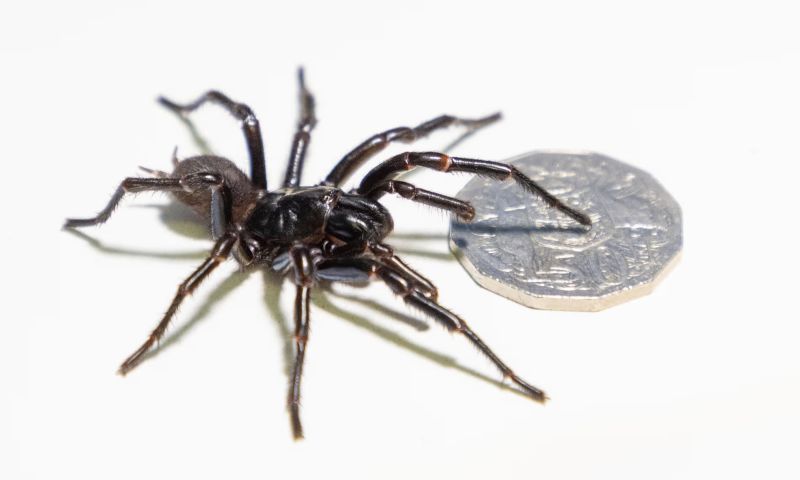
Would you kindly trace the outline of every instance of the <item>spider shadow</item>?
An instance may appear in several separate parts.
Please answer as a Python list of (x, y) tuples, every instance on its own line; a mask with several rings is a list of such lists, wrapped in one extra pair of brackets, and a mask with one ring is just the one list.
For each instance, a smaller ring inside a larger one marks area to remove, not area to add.
[[(422, 346), (391, 330), (377, 324), (364, 317), (342, 308), (330, 302), (328, 295), (332, 294), (337, 297), (342, 297), (371, 308), (375, 308), (376, 302), (359, 298), (355, 296), (344, 296), (339, 293), (321, 289), (315, 291), (316, 295), (312, 295), (312, 303), (318, 308), (346, 321), (351, 324), (363, 329), (398, 347), (418, 355), (442, 367), (456, 370), (471, 377), (524, 397), (529, 398), (525, 393), (501, 381), (458, 363), (456, 359)], [(380, 310), (387, 309), (381, 306)], [(427, 328), (427, 324), (422, 323)]]
[(161, 252), (135, 249), (120, 247), (109, 246), (97, 239), (76, 229), (65, 229), (65, 232), (78, 238), (84, 241), (97, 251), (107, 254), (149, 258), (172, 260), (201, 259), (205, 258), (208, 253), (208, 249), (194, 251), (182, 252)]
[[(178, 343), (191, 331), (201, 323), (206, 320), (213, 310), (215, 306), (241, 285), (256, 272), (256, 269), (250, 268), (234, 272), (212, 290), (206, 297), (202, 304), (188, 320), (176, 330), (167, 334), (164, 340), (159, 343), (158, 347), (150, 351), (143, 357), (142, 362), (148, 361)], [(280, 307), (280, 298), (284, 282), (275, 273), (267, 270), (262, 270), (264, 285), (263, 300), (269, 316), (273, 321), (283, 342), (282, 353), (285, 374), (289, 379), (293, 362), (293, 333), (289, 327), (289, 320)]]
[(214, 150), (207, 139), (187, 116), (176, 112), (172, 112), (175, 116), (184, 126), (188, 132), (194, 145), (199, 151), (201, 155), (215, 155)]
[[(376, 312), (378, 316), (388, 317), (405, 324), (419, 331), (429, 330), (428, 324), (402, 312), (392, 309), (372, 300), (336, 292), (327, 287), (313, 290), (312, 301), (314, 306), (353, 325), (368, 331), (381, 339), (443, 367), (455, 370), (504, 390), (526, 397), (524, 393), (506, 383), (460, 364), (454, 358), (422, 346), (393, 331), (333, 303), (329, 297), (334, 297), (360, 304)], [(158, 346), (143, 357), (143, 363), (150, 360), (182, 341), (186, 335), (209, 317), (215, 306), (253, 275), (256, 269), (234, 272), (212, 290), (192, 316), (175, 331), (168, 333), (166, 337)], [(264, 281), (264, 293), (263, 298), (268, 314), (273, 321), (283, 344), (282, 349), (283, 371), (289, 381), (294, 363), (293, 332), (290, 326), (290, 318), (281, 308), (280, 299), (285, 279), (274, 272), (264, 269), (260, 271)]]
[[(384, 340), (420, 356), (443, 367), (457, 370), (474, 378), (526, 397), (525, 393), (502, 382), (458, 363), (455, 359), (414, 343), (403, 336), (376, 324), (364, 317), (343, 309), (330, 301), (330, 295), (360, 303), (382, 315), (394, 318), (419, 330), (427, 330), (427, 324), (368, 299), (341, 294), (328, 289), (317, 289), (311, 299), (315, 306), (375, 335)], [(142, 360), (147, 361), (179, 342), (195, 327), (207, 318), (216, 305), (247, 280), (255, 269), (246, 269), (232, 274), (211, 291), (194, 314), (178, 329), (170, 334), (154, 349), (146, 354)], [(280, 307), (280, 297), (284, 283), (283, 278), (268, 269), (261, 269), (265, 287), (263, 299), (267, 310), (274, 322), (283, 341), (282, 353), (286, 377), (290, 377), (294, 361), (293, 333), (289, 327), (289, 320)], [(188, 208), (174, 201), (166, 204), (146, 205), (138, 208), (158, 208), (161, 222), (172, 231), (180, 235), (192, 238), (208, 238), (208, 230)], [(74, 229), (68, 229), (69, 233), (85, 241), (96, 250), (103, 253), (176, 260), (202, 258), (208, 254), (207, 250), (196, 252), (156, 252), (107, 246), (95, 238)], [(203, 154), (213, 154), (212, 148), (190, 120), (182, 115), (177, 115), (189, 132), (194, 143)], [(398, 252), (442, 260), (453, 260), (452, 254), (399, 248)], [(442, 239), (442, 235), (414, 234), (395, 234), (393, 238), (404, 238), (413, 240)], [(446, 147), (446, 152), (475, 132), (471, 131), (464, 134)]]
[[(457, 247), (463, 249), (467, 247), (467, 239), (463, 234), (491, 235), (504, 234), (508, 235), (523, 234), (529, 235), (555, 233), (560, 233), (580, 235), (586, 233), (587, 229), (583, 226), (554, 224), (532, 225), (504, 225), (500, 226), (477, 223), (459, 223), (452, 224), (451, 229), (457, 234), (461, 234), (460, 238), (450, 237)], [(434, 234), (418, 232), (392, 232), (388, 238), (389, 242), (395, 239), (403, 241), (400, 245), (392, 244), (397, 253), (443, 261), (451, 261), (456, 257), (448, 252), (439, 252), (408, 247), (409, 243), (416, 241), (429, 241), (433, 240), (448, 241), (448, 235)]]
[(170, 231), (184, 237), (195, 239), (210, 239), (210, 229), (208, 225), (203, 222), (202, 218), (188, 207), (173, 199), (169, 202), (164, 204), (153, 204), (137, 205), (136, 208), (141, 208), (157, 210), (159, 219), (163, 225), (167, 227)]
[(194, 313), (191, 318), (184, 323), (176, 330), (167, 334), (166, 338), (159, 342), (158, 346), (150, 351), (142, 357), (142, 363), (150, 360), (179, 342), (192, 330), (200, 323), (206, 319), (213, 310), (215, 306), (232, 292), (244, 283), (253, 273), (253, 269), (245, 269), (247, 270), (237, 271), (230, 275), (213, 290), (209, 293), (201, 305)]
[[(329, 288), (314, 289), (312, 300), (316, 307), (361, 328), (398, 347), (407, 350), (443, 367), (455, 370), (505, 390), (526, 397), (524, 393), (494, 378), (459, 364), (456, 359), (422, 346), (391, 330), (379, 325), (360, 315), (351, 312), (333, 303), (330, 297), (335, 297), (360, 304), (375, 312), (379, 316), (392, 318), (419, 331), (428, 330), (428, 324), (373, 300), (334, 291)], [(251, 268), (234, 272), (214, 288), (205, 298), (193, 315), (177, 329), (167, 334), (157, 347), (146, 354), (141, 361), (148, 361), (182, 341), (188, 333), (207, 318), (218, 304), (250, 277), (256, 269)], [(285, 375), (290, 378), (294, 362), (294, 342), (290, 319), (280, 306), (280, 298), (285, 278), (264, 267), (261, 271), (264, 283), (263, 301), (283, 343), (282, 353)], [(159, 210), (159, 218), (171, 231), (192, 238), (208, 238), (206, 227), (199, 222), (194, 212), (175, 201), (167, 204), (145, 205), (140, 208), (153, 208)], [(67, 229), (68, 233), (87, 242), (95, 250), (108, 254), (173, 260), (200, 259), (207, 257), (208, 250), (185, 252), (158, 252), (108, 246), (93, 237), (75, 229)], [(453, 259), (451, 254), (401, 247), (397, 247), (398, 253), (449, 261)], [(393, 237), (410, 240), (447, 240), (441, 235), (422, 233), (398, 233)]]

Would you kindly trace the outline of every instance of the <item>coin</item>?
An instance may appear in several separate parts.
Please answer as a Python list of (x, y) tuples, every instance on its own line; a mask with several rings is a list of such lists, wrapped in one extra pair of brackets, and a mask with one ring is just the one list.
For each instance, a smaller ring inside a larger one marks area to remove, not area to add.
[(450, 246), (463, 266), (479, 284), (492, 291), (529, 307), (555, 310), (598, 311), (649, 293), (678, 260), (682, 247), (682, 223), (680, 206), (649, 173), (598, 153), (536, 151), (513, 158), (509, 161), (541, 186), (566, 203), (589, 215), (594, 225), (588, 230), (509, 181), (504, 182), (478, 177), (471, 180), (456, 196), (472, 203), (477, 213), (469, 224), (453, 219), (450, 226)]

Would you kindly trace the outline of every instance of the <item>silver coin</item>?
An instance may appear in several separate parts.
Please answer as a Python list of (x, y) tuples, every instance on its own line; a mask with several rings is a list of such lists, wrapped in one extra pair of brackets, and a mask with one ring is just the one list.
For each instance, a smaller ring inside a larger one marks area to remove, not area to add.
[(492, 291), (529, 307), (558, 310), (597, 311), (649, 293), (678, 260), (682, 247), (682, 221), (680, 206), (650, 174), (598, 153), (542, 152), (527, 153), (509, 161), (540, 185), (568, 204), (590, 215), (594, 225), (588, 230), (512, 183), (476, 177), (459, 192), (458, 197), (472, 202), (477, 212), (470, 224), (453, 219), (450, 226), (450, 246), (463, 266), (479, 284)]

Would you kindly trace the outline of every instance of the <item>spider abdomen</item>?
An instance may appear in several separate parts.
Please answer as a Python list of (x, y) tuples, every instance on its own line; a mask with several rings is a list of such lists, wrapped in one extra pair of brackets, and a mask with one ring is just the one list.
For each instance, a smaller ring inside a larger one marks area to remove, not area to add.
[[(190, 157), (176, 163), (174, 171), (169, 176), (173, 178), (184, 178), (193, 174), (207, 173), (219, 176), (224, 183), (226, 194), (230, 202), (230, 215), (235, 219), (242, 216), (258, 195), (258, 191), (253, 186), (249, 178), (231, 161), (223, 157), (208, 155)], [(174, 191), (173, 195), (181, 202), (187, 205), (205, 218), (209, 218), (211, 201), (211, 192), (207, 189), (198, 189), (194, 191)]]

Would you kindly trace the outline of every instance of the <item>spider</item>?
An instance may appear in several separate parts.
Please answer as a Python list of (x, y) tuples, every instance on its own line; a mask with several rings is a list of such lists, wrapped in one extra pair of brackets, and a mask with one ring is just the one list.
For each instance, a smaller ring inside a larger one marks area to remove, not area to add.
[(469, 202), (419, 188), (395, 177), (418, 166), (445, 172), (465, 172), (500, 180), (510, 180), (584, 226), (591, 226), (590, 218), (557, 199), (513, 166), (499, 162), (456, 157), (436, 152), (405, 152), (387, 159), (368, 172), (357, 187), (347, 192), (339, 187), (356, 169), (393, 142), (410, 143), (435, 131), (452, 126), (465, 126), (468, 134), (500, 119), (499, 113), (474, 120), (442, 115), (417, 126), (394, 128), (372, 136), (341, 158), (323, 181), (313, 186), (301, 186), (300, 181), (310, 135), (316, 123), (314, 97), (306, 87), (302, 67), (298, 71), (301, 113), (282, 186), (275, 190), (268, 190), (264, 149), (258, 120), (249, 106), (234, 101), (219, 91), (209, 91), (189, 104), (179, 104), (161, 96), (159, 103), (184, 118), (205, 103), (217, 103), (240, 121), (249, 154), (250, 178), (228, 159), (212, 155), (193, 156), (179, 161), (174, 154), (172, 173), (142, 168), (152, 176), (124, 178), (104, 209), (91, 219), (66, 219), (65, 228), (93, 226), (106, 222), (125, 194), (148, 191), (167, 192), (209, 221), (211, 234), (215, 242), (206, 260), (180, 285), (168, 310), (144, 343), (123, 362), (118, 371), (123, 376), (136, 367), (164, 333), (181, 303), (224, 261), (232, 256), (243, 266), (270, 268), (290, 277), (296, 288), (294, 307), (294, 331), (295, 363), (289, 380), (288, 407), (294, 439), (303, 438), (300, 410), (301, 379), (310, 325), (310, 290), (320, 282), (364, 283), (377, 278), (407, 303), (451, 331), (462, 334), (526, 395), (541, 403), (547, 399), (543, 391), (523, 380), (492, 351), (461, 318), (439, 304), (437, 287), (398, 257), (384, 240), (393, 229), (392, 215), (378, 200), (387, 193), (449, 212), (466, 222), (473, 219), (475, 212)]

